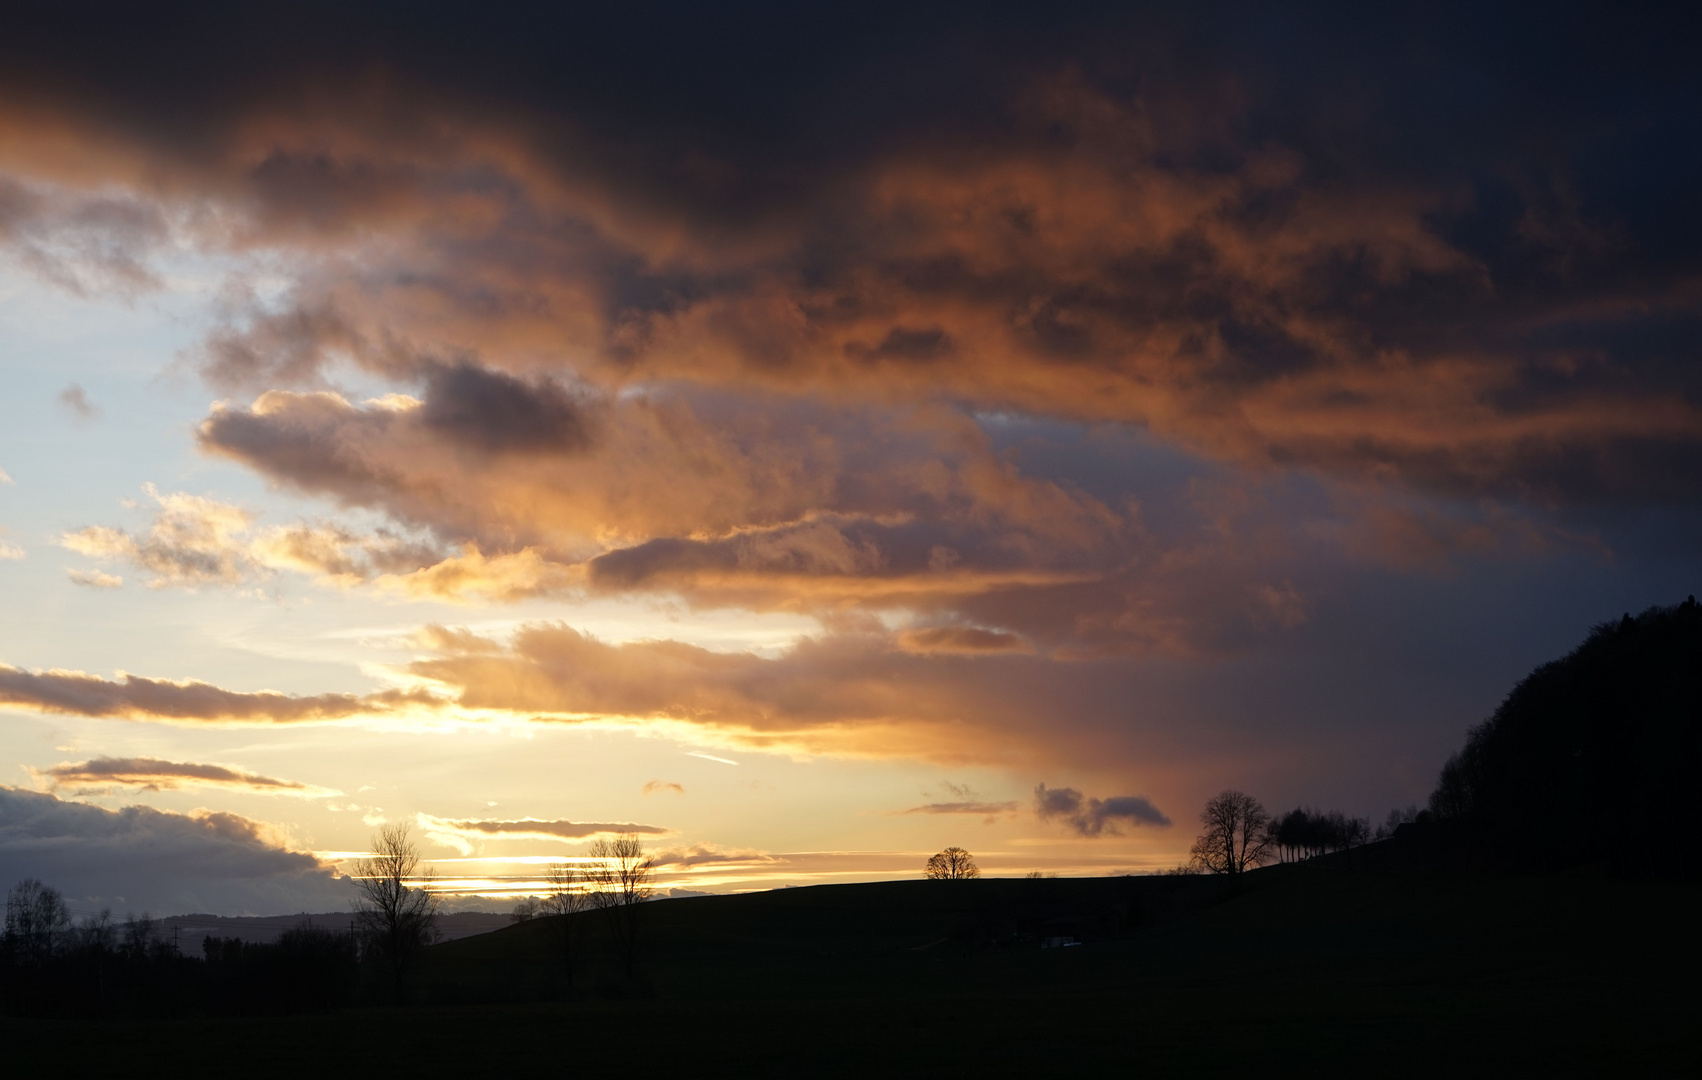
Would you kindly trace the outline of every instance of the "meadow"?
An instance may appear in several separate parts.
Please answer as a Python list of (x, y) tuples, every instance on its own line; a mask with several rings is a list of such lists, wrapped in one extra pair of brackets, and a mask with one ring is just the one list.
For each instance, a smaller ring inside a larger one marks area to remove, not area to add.
[[(292, 1016), (105, 1021), (0, 1020), (6, 1057), (22, 1069), (270, 1076), (412, 1070), (434, 1075), (518, 1070), (648, 1076), (1051, 1076), (1093, 1067), (1163, 1076), (1469, 1075), (1690, 1076), (1702, 1071), (1695, 972), (1702, 955), (1698, 885), (1601, 877), (1390, 873), (1303, 863), (1251, 871), (1240, 882), (1184, 877), (871, 883), (647, 904), (639, 977), (629, 982), (606, 947), (596, 912), (586, 913), (573, 987), (566, 986), (548, 919), (432, 947), (414, 982), (412, 1004)], [(1045, 938), (1079, 938), (1077, 946), (1040, 948)]]

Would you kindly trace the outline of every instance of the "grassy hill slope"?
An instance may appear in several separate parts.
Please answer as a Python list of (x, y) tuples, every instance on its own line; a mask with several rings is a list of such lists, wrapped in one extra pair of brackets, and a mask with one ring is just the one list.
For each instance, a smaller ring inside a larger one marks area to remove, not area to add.
[[(654, 997), (607, 1000), (594, 992), (611, 959), (595, 945), (577, 996), (554, 1002), (546, 923), (532, 923), (437, 947), (420, 981), (422, 1005), (283, 1019), (107, 1024), (91, 1039), (87, 1025), (0, 1024), (12, 1061), (48, 1067), (74, 1042), (80, 1062), (196, 1073), (239, 1061), (248, 1075), (305, 1075), (363, 1060), (380, 1038), (387, 1067), (437, 1073), (538, 1068), (697, 1076), (1054, 1076), (1067, 1069), (1106, 1068), (1163, 1075), (1695, 1075), (1702, 1070), (1694, 973), (1702, 955), (1695, 885), (1617, 880), (1381, 874), (1290, 865), (1254, 872), (1234, 894), (1212, 883), (1157, 879), (881, 883), (673, 901), (650, 906), (646, 972)], [(998, 947), (1011, 928), (1073, 919), (1086, 943), (1077, 948)]]

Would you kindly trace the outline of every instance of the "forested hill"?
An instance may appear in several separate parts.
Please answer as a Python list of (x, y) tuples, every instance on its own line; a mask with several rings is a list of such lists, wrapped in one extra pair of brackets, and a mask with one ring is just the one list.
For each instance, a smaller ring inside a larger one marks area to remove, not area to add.
[(1702, 795), (1702, 608), (1693, 597), (1676, 606), (1655, 608), (1598, 626), (1572, 654), (1537, 668), (1514, 688), (1492, 717), (1469, 732), (1464, 748), (1447, 762), (1429, 805), (1439, 825), (1515, 869), (1550, 870), (1598, 864), (1623, 872), (1686, 876), (1698, 873), (1690, 856), (1691, 822)]

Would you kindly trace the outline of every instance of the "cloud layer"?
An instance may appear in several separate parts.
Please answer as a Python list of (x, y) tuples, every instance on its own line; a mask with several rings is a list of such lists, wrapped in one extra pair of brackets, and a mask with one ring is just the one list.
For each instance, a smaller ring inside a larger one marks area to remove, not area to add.
[[(705, 745), (1050, 769), (1098, 790), (1147, 790), (1168, 806), (1200, 770), (1300, 774), (1343, 746), (1395, 669), (1438, 683), (1427, 651), (1388, 644), (1385, 603), (1436, 584), (1432, 643), (1513, 595), (1543, 595), (1525, 629), (1570, 602), (1583, 564), (1631, 565), (1609, 526), (1684, 574), (1702, 482), (1702, 387), (1694, 354), (1702, 323), (1702, 81), (1694, 13), (1631, 17), (1553, 3), (1534, 34), (1526, 13), (1485, 5), (1280, 11), (1256, 4), (1132, 5), (584, 6), (489, 17), (402, 3), (157, 10), (97, 2), (0, 10), (0, 257), (73, 296), (131, 301), (193, 286), (201, 329), (177, 366), (217, 398), (185, 430), (212, 470), (237, 470), (315, 508), (292, 521), (203, 492), (149, 490), (141, 522), (78, 517), (61, 539), (82, 604), (149, 602), (116, 589), (244, 590), (305, 580), (362, 599), (526, 606), (512, 635), (430, 627), (376, 692), (290, 695), (143, 676), (0, 667), (0, 706), (77, 716), (198, 725), (334, 724), (417, 718), (643, 726)], [(685, 620), (709, 610), (810, 616), (816, 628), (783, 645), (718, 649), (656, 617), (652, 636), (605, 640), (556, 618), (575, 602)], [(1034, 812), (1083, 838), (1170, 824), (1152, 800), (1039, 786)], [(60, 766), (68, 784), (290, 784), (212, 765), (99, 759)], [(578, 839), (612, 824), (430, 817), (432, 835), (460, 848), (496, 838)], [(122, 396), (71, 382), (60, 404), (116, 433)], [(912, 808), (914, 814), (1009, 814), (1010, 805), (960, 794)], [(1600, 592), (1611, 607), (1658, 576), (1625, 573)], [(1426, 724), (1458, 723), (1466, 691)], [(680, 860), (736, 856), (682, 846)]]
[[(1555, 508), (1694, 500), (1702, 416), (1682, 342), (1701, 311), (1693, 222), (1652, 145), (1617, 145), (1576, 85), (1600, 45), (1593, 33), (1560, 30), (1548, 46), (1578, 62), (1554, 67), (1525, 55), (1520, 35), (1490, 19), (1479, 31), (1530, 62), (1478, 71), (1481, 59), (1392, 14), (1353, 29), (1298, 16), (1287, 31), (1342, 59), (1351, 94), (1295, 55), (1264, 49), (1259, 15), (1164, 17), (1068, 5), (1045, 16), (980, 13), (976, 48), (944, 47), (962, 28), (944, 12), (919, 21), (905, 47), (845, 26), (846, 54), (811, 33), (796, 55), (833, 54), (798, 70), (734, 34), (753, 81), (732, 117), (707, 115), (700, 57), (660, 43), (617, 72), (594, 50), (578, 76), (496, 34), (414, 17), (401, 37), (340, 22), (346, 48), (305, 76), (286, 34), (231, 45), (246, 62), (197, 75), (226, 93), (124, 86), (125, 71), (55, 47), (51, 19), (16, 28), (21, 50), (0, 85), (3, 240), (69, 288), (157, 288), (159, 253), (188, 248), (282, 277), (265, 291), (234, 270), (219, 323), (196, 352), (204, 378), (231, 394), (199, 426), (200, 447), (284, 487), (390, 519), (375, 535), (325, 521), (259, 527), (250, 512), (187, 494), (162, 495), (153, 525), (134, 533), (94, 524), (64, 538), (79, 553), (136, 565), (150, 585), (207, 587), (285, 571), (402, 596), (478, 603), (585, 594), (679, 594), (693, 604), (830, 613), (850, 606), (911, 613), (914, 653), (1197, 653), (1237, 648), (1305, 621), (1308, 567), (1339, 558), (1434, 572), (1459, 555), (1516, 555), (1586, 542), (1550, 519)], [(1431, 71), (1410, 70), (1414, 39), (1476, 74), (1486, 104), (1463, 113)], [(1672, 93), (1645, 73), (1611, 81), (1626, 117)], [(574, 39), (633, 40), (635, 16), (574, 25)], [(163, 21), (146, 32), (169, 55), (207, 31)], [(918, 100), (869, 94), (865, 56), (889, 86), (928, 85)], [(1107, 446), (1133, 430), (1148, 440), (1131, 467)], [(334, 389), (352, 376), (392, 391), (360, 402)], [(1695, 118), (1666, 111), (1652, 124), (1681, 141)], [(1649, 41), (1659, 78), (1695, 78)], [(774, 12), (726, 16), (780, 34)], [(78, 569), (77, 582), (115, 588), (118, 575)], [(1529, 113), (1528, 87), (1549, 86), (1540, 118)]]
[(264, 914), (345, 908), (352, 897), (345, 884), (310, 854), (290, 850), (269, 826), (237, 815), (204, 810), (185, 815), (132, 805), (116, 811), (63, 800), (51, 795), (0, 786), (0, 881), (11, 882), (34, 876), (63, 891), (75, 909), (110, 906), (116, 911), (167, 913), (199, 911)]

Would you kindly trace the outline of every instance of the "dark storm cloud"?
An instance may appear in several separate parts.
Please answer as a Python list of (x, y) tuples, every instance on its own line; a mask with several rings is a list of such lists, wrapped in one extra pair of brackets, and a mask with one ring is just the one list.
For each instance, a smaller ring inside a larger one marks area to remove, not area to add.
[[(1565, 501), (1660, 500), (1693, 496), (1702, 424), (1690, 348), (1702, 262), (1695, 16), (1553, 5), (1534, 24), (1514, 9), (1449, 4), (1399, 10), (1101, 5), (820, 9), (667, 5), (470, 20), (450, 7), (370, 5), (320, 17), (248, 7), (135, 13), (121, 6), (13, 7), (0, 34), (7, 163), (65, 188), (115, 176), (149, 199), (219, 204), (220, 244), (297, 252), (296, 287), (277, 304), (255, 304), (209, 341), (210, 375), (224, 382), (313, 383), (333, 361), (428, 382), (457, 354), (526, 375), (550, 368), (602, 384), (677, 379), (824, 394), (935, 396), (1039, 414), (1146, 424), (1165, 438), (1239, 464), (1295, 466), (1435, 492)], [(454, 366), (468, 381), (441, 421), (474, 444), (561, 449), (584, 436), (567, 406)]]
[(60, 799), (55, 796), (0, 786), (0, 880), (9, 883), (35, 876), (65, 893), (74, 909), (108, 905), (120, 912), (150, 910), (156, 914), (202, 911), (261, 914), (344, 908), (352, 895), (313, 855), (289, 849), (266, 825), (230, 813), (202, 811), (182, 815), (134, 805), (115, 811)]
[(488, 451), (569, 451), (583, 448), (589, 441), (584, 413), (562, 389), (550, 382), (528, 383), (466, 363), (428, 371), (421, 421), (427, 429), (443, 437)]
[(1034, 811), (1042, 821), (1061, 820), (1082, 836), (1095, 837), (1107, 832), (1116, 835), (1118, 822), (1133, 826), (1168, 826), (1173, 823), (1144, 796), (1117, 796), (1104, 799), (1083, 796), (1081, 792), (1072, 788), (1049, 789), (1041, 782), (1034, 791)]
[[(1668, 600), (1674, 574), (1689, 573), (1690, 510), (1702, 488), (1702, 64), (1695, 57), (1700, 15), (1620, 6), (647, 5), (471, 16), (462, 7), (10, 4), (0, 13), (0, 243), (45, 277), (82, 292), (134, 293), (159, 284), (161, 252), (184, 250), (263, 268), (273, 286), (250, 289), (240, 272), (224, 292), (223, 323), (192, 354), (223, 401), (198, 429), (201, 447), (266, 479), (345, 506), (371, 507), (445, 545), (428, 567), (407, 567), (414, 595), (514, 600), (542, 595), (658, 591), (693, 604), (810, 612), (829, 630), (780, 654), (717, 653), (680, 642), (607, 644), (563, 627), (524, 629), (512, 643), (443, 648), (419, 663), (470, 707), (656, 719), (743, 742), (1007, 763), (1045, 756), (1110, 771), (1172, 742), (1169, 770), (1213, 757), (1213, 773), (1308, 768), (1349, 743), (1315, 736), (1325, 721), (1292, 703), (1281, 735), (1265, 731), (1263, 686), (1307, 672), (1292, 701), (1335, 700), (1343, 651), (1388, 640), (1384, 569), (1422, 575), (1406, 617), (1448, 642), (1519, 607), (1530, 613), (1585, 603), (1580, 564), (1556, 551), (1616, 559), (1614, 589), (1652, 589), (1639, 603)], [(213, 687), (0, 671), (27, 707), (158, 717), (356, 714), (373, 700), (228, 697)], [(1163, 817), (1135, 796), (1077, 801), (1055, 815), (1085, 833)], [(1259, 692), (1198, 664), (1157, 723), (1149, 686), (1183, 679), (1176, 658), (1205, 658), (1258, 673)], [(1615, 520), (1673, 571), (1635, 564), (1595, 534)], [(1363, 671), (1412, 673), (1430, 662), (1426, 644), (1383, 651)], [(302, 535), (298, 563), (332, 571), (348, 545)], [(76, 534), (141, 565), (153, 556), (140, 536)], [(182, 581), (221, 579), (228, 563), (170, 560)], [(334, 392), (351, 373), (394, 393), (365, 403)], [(1210, 699), (1240, 738), (1212, 743)], [(1337, 702), (1361, 718), (1387, 698)]]

